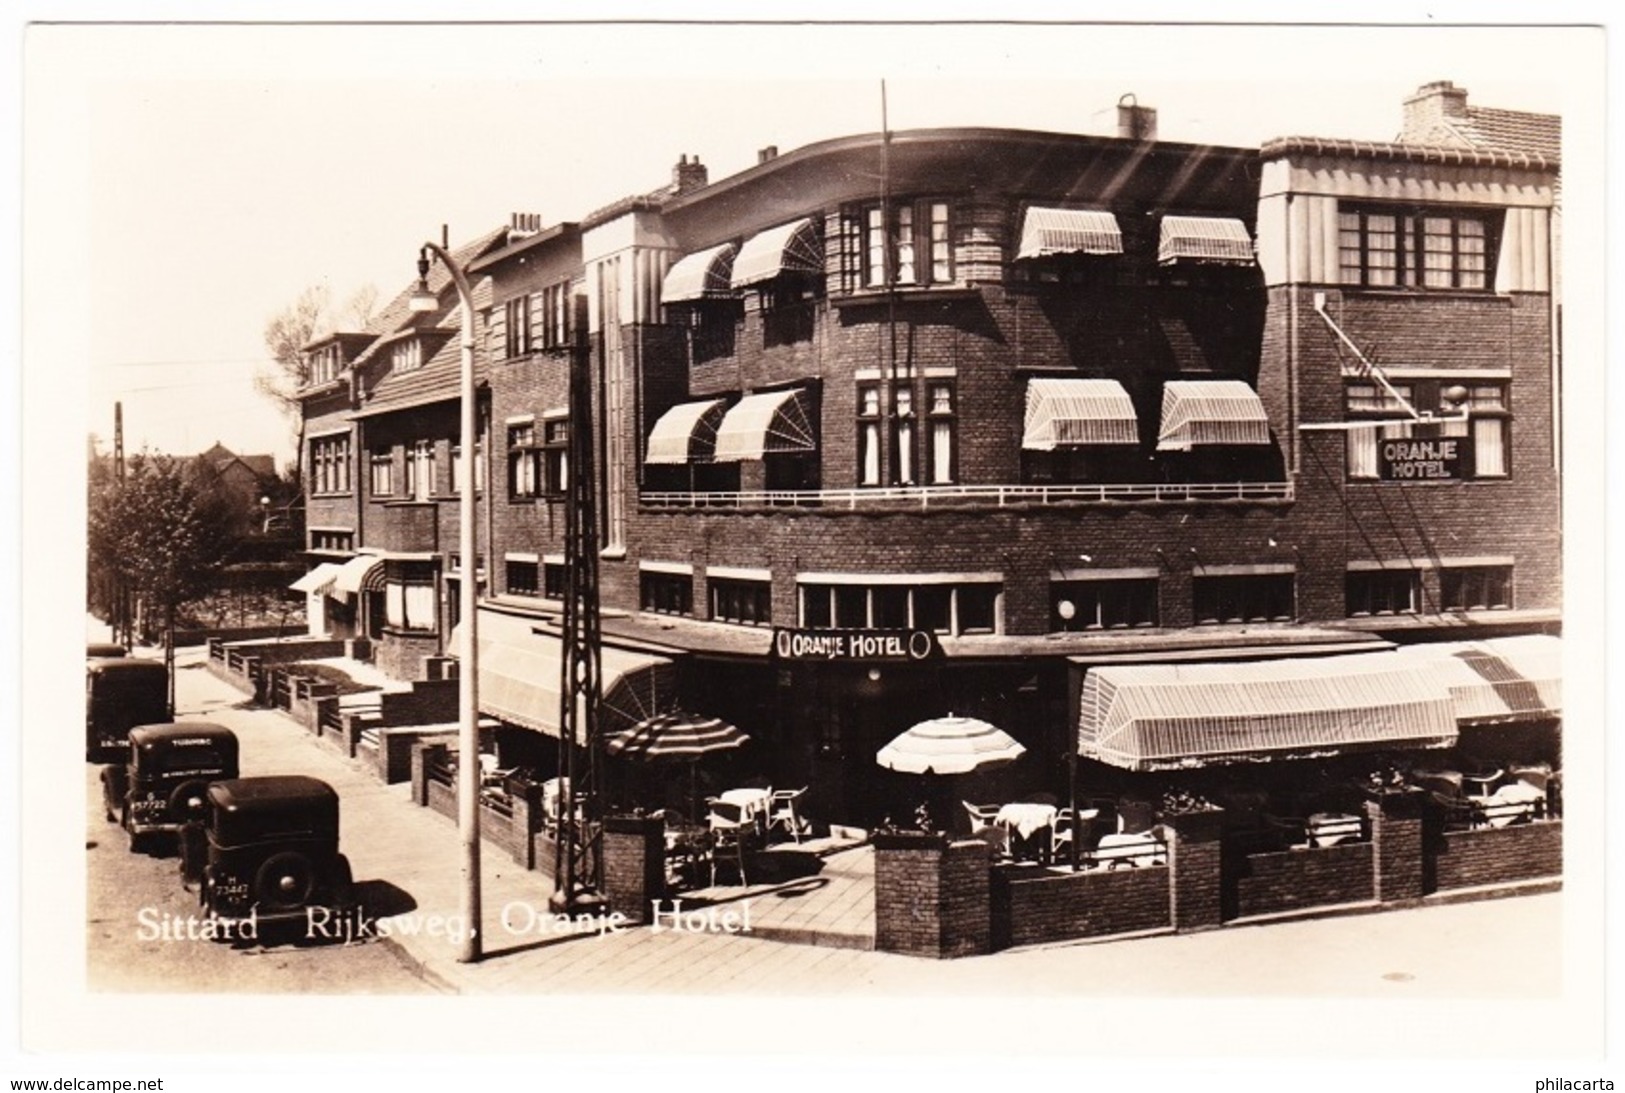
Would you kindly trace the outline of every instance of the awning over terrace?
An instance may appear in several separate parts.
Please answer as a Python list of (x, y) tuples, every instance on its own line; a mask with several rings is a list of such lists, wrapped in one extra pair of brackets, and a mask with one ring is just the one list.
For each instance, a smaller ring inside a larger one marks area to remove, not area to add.
[(698, 460), (710, 460), (716, 448), (718, 428), (724, 417), (725, 399), (714, 399), (677, 405), (668, 410), (659, 418), (650, 432), (645, 460), (646, 464), (684, 464)]
[(733, 295), (730, 280), (736, 252), (735, 244), (725, 243), (720, 245), (686, 255), (671, 267), (662, 282), (661, 301), (667, 304), (685, 302), (711, 297), (724, 297)]
[(1399, 647), (1399, 653), (1437, 673), (1454, 700), (1456, 717), (1463, 726), (1550, 719), (1561, 714), (1561, 638), (1549, 635), (1528, 635), (1467, 642), (1426, 643)]
[(1020, 260), (1070, 254), (1114, 255), (1123, 253), (1122, 235), (1115, 217), (1110, 211), (1030, 207), (1025, 211), (1020, 243), (1016, 258)]
[(1133, 770), (1168, 770), (1234, 762), (1324, 756), (1357, 749), (1447, 747), (1458, 739), (1454, 705), (1444, 683), (1425, 663), (1386, 652), (1333, 657), (1218, 664), (1171, 664), (1099, 667), (1088, 670), (1081, 687), (1078, 754), (1115, 766)]
[(1169, 380), (1164, 385), (1161, 421), (1157, 446), (1158, 451), (1186, 451), (1199, 446), (1228, 445), (1266, 445), (1270, 443), (1269, 419), (1258, 394), (1242, 380)]
[(759, 459), (770, 453), (795, 453), (816, 451), (816, 443), (805, 401), (805, 392), (800, 387), (746, 396), (728, 410), (717, 429), (714, 457), (715, 462), (735, 462)]
[(1166, 216), (1161, 220), (1158, 261), (1165, 265), (1183, 261), (1205, 262), (1238, 265), (1255, 265), (1256, 261), (1252, 241), (1244, 224), (1239, 219), (1189, 216)]
[(730, 282), (731, 288), (740, 289), (771, 280), (786, 272), (823, 273), (824, 260), (814, 221), (809, 217), (760, 232), (745, 243), (734, 260)]
[(1061, 378), (1034, 378), (1028, 383), (1023, 448), (1027, 450), (1049, 451), (1061, 447), (1107, 445), (1134, 445), (1138, 443), (1137, 419), (1130, 397), (1119, 382), (1108, 379)]
[[(562, 642), (559, 637), (534, 631), (540, 622), (534, 618), (481, 609), (479, 613), (479, 712), (556, 737), (560, 735), (560, 701)], [(602, 648), (602, 704), (600, 708), (600, 731), (605, 734), (622, 731), (671, 707), (675, 699), (675, 668), (668, 658), (609, 647)], [(461, 640), (460, 628), (453, 628), (447, 649), (455, 653)]]
[(384, 560), (382, 556), (365, 554), (356, 556), (343, 563), (334, 579), (333, 592), (355, 595), (362, 591), (382, 591), (384, 586)]
[(325, 562), (319, 564), (289, 585), (290, 590), (298, 592), (325, 595), (330, 592), (342, 568), (340, 564)]

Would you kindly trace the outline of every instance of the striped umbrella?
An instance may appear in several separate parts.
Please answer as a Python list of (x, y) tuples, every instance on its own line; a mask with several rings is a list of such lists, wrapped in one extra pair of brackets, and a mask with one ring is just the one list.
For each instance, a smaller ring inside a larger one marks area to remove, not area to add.
[(950, 775), (967, 773), (1009, 763), (1025, 753), (1025, 748), (1006, 733), (988, 722), (950, 714), (914, 725), (877, 752), (877, 762), (888, 769), (904, 773)]
[(694, 760), (710, 753), (737, 749), (749, 741), (751, 737), (735, 726), (719, 718), (678, 711), (645, 718), (631, 728), (606, 738), (605, 747), (608, 754), (653, 760), (665, 759)]

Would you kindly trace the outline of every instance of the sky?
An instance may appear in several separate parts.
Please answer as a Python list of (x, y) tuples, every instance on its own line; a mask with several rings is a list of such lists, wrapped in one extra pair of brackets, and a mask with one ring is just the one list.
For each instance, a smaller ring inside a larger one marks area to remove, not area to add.
[(662, 186), (680, 154), (700, 157), (714, 181), (752, 165), (765, 144), (787, 151), (809, 142), (880, 128), (882, 80), (892, 129), (966, 124), (1110, 134), (1122, 94), (1157, 108), (1163, 140), (1254, 146), (1273, 136), (1306, 134), (1385, 140), (1397, 134), (1402, 99), (1423, 82), (1451, 78), (1478, 104), (1562, 114), (1576, 107), (1575, 56), (1598, 50), (1595, 33), (1557, 29), (1061, 26), (711, 26), (471, 26), (33, 26), (25, 39), (25, 264), (62, 266), (63, 281), (28, 278), (37, 304), (72, 328), (70, 339), (29, 342), (30, 377), (83, 367), (85, 431), (110, 441), (115, 400), (123, 403), (126, 451), (198, 452), (218, 441), (235, 450), (291, 457), (292, 425), (254, 389), (267, 319), (312, 284), (326, 284), (336, 304), (370, 284), (385, 301), (413, 277), (417, 244), (447, 224), (454, 243), (506, 222), (512, 211), (539, 212), (547, 223), (576, 219), (617, 197)]

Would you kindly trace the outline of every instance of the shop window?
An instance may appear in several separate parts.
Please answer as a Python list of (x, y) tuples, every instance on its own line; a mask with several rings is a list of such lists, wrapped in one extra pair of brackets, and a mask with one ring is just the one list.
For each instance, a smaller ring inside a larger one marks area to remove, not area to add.
[(1294, 614), (1294, 574), (1258, 574), (1193, 577), (1194, 616), (1198, 624), (1226, 624), (1291, 620)]
[(1506, 609), (1512, 607), (1512, 566), (1467, 566), (1463, 567), (1447, 567), (1440, 570), (1440, 592), (1442, 608), (1447, 611)]
[(511, 595), (536, 596), (540, 594), (539, 579), (540, 563), (529, 561), (519, 561), (510, 559), (505, 562), (505, 589)]
[(1348, 572), (1345, 581), (1347, 615), (1352, 617), (1417, 613), (1420, 602), (1420, 572), (1408, 569), (1383, 569)]
[(765, 581), (714, 578), (709, 581), (710, 619), (750, 625), (769, 625), (771, 621), (771, 584)]
[(1052, 581), (1050, 587), (1051, 612), (1050, 629), (1055, 632), (1150, 627), (1158, 625), (1158, 581), (1154, 578), (1136, 578), (1071, 581)]
[(686, 573), (680, 574), (644, 571), (640, 573), (640, 602), (642, 611), (672, 615), (693, 616), (692, 575)]
[(1500, 229), (1487, 214), (1388, 207), (1344, 207), (1339, 211), (1339, 251), (1342, 283), (1374, 287), (1483, 290), (1489, 289), (1491, 231)]

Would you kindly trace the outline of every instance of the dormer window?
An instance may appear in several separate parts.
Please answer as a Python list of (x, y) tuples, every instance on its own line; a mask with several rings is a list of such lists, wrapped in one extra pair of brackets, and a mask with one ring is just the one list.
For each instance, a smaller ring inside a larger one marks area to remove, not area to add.
[(422, 366), (422, 346), (418, 339), (414, 338), (397, 343), (392, 349), (391, 363), (392, 371), (399, 373), (414, 371)]
[(341, 347), (337, 344), (332, 344), (312, 352), (308, 358), (308, 383), (312, 386), (325, 384), (337, 379), (343, 366)]

